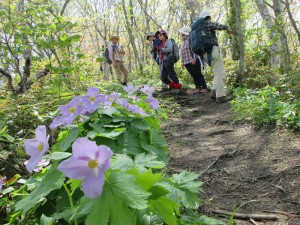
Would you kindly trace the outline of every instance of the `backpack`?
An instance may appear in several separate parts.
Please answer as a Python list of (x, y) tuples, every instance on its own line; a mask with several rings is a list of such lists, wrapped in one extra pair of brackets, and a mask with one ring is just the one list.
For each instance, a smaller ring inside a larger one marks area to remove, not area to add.
[(105, 50), (105, 55), (104, 53), (105, 59), (105, 60), (108, 64), (112, 64), (112, 62), (109, 56), (109, 51), (108, 46)]
[(171, 52), (174, 63), (178, 62), (180, 57), (179, 54), (179, 49), (177, 44), (173, 38), (169, 39), (172, 41), (172, 52)]
[(212, 41), (210, 37), (206, 35), (205, 30), (205, 19), (203, 18), (198, 18), (197, 20), (193, 22), (191, 26), (191, 30), (192, 30), (189, 35), (189, 42), (191, 50), (196, 54), (200, 56), (203, 56), (203, 54), (208, 53), (209, 62), (208, 63), (210, 66), (212, 47), (213, 49)]

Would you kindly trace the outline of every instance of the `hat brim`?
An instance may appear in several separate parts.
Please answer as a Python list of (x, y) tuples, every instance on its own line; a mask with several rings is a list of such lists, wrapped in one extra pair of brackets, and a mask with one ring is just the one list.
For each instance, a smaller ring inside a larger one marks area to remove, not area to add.
[(114, 39), (120, 40), (119, 39), (118, 37), (111, 37), (110, 40), (111, 41)]

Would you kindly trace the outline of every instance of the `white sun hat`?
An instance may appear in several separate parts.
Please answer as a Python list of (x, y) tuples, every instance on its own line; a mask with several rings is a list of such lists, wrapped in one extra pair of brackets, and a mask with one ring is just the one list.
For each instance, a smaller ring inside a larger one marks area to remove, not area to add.
[(209, 11), (205, 10), (204, 10), (200, 13), (199, 17), (202, 18), (211, 17), (211, 15)]
[(178, 30), (180, 33), (187, 35), (189, 35), (190, 31), (191, 33), (191, 28), (188, 26), (184, 26)]

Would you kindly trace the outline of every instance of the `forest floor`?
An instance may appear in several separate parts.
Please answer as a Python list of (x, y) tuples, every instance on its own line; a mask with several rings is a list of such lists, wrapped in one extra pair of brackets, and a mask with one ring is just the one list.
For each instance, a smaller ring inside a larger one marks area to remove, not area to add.
[[(169, 115), (168, 121), (164, 123), (163, 130), (170, 149), (170, 171), (186, 170), (200, 174), (199, 178), (203, 183), (203, 191), (199, 194), (205, 203), (199, 210), (203, 214), (227, 221), (230, 216), (224, 217), (220, 210), (231, 213), (237, 208), (236, 214), (249, 214), (251, 219), (234, 219), (237, 225), (257, 224), (262, 225), (300, 225), (300, 135), (284, 129), (275, 129), (271, 127), (257, 127), (250, 125), (232, 123), (232, 115), (230, 102), (219, 104), (210, 99), (209, 94), (192, 94), (185, 91), (160, 93), (160, 97), (166, 97), (173, 96), (181, 108), (181, 116)], [(256, 216), (270, 217), (274, 216), (278, 219), (273, 221), (257, 217), (251, 214), (260, 214)]]

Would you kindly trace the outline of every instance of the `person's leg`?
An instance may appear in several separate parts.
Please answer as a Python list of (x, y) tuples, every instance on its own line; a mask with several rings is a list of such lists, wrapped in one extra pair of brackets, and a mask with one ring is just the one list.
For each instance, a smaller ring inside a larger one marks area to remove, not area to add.
[(166, 67), (164, 63), (162, 65), (161, 75), (161, 79), (164, 84), (168, 85), (170, 82), (168, 78), (168, 75)]
[(174, 64), (173, 62), (169, 60), (165, 60), (164, 63), (165, 63), (165, 67), (164, 67), (165, 69), (166, 67), (167, 73), (172, 81), (176, 84), (180, 83), (179, 82), (178, 78), (174, 69)]
[(123, 62), (120, 62), (119, 66), (120, 64), (120, 68), (124, 76), (124, 81), (127, 85), (128, 79), (129, 74), (128, 71), (124, 65)]
[[(226, 76), (225, 70), (224, 63), (223, 59), (218, 47), (217, 46), (213, 46), (212, 57), (211, 66), (212, 72), (214, 76), (212, 88), (211, 93), (211, 98), (215, 99), (218, 98), (226, 96), (225, 89), (224, 85)], [(207, 53), (206, 52), (203, 56), (206, 62), (208, 62), (207, 55)]]
[(201, 64), (199, 58), (197, 58), (195, 68), (196, 72), (195, 72), (197, 77), (198, 77), (202, 90), (202, 92), (207, 92), (207, 87), (205, 79), (201, 71)]
[(164, 90), (168, 89), (168, 85), (163, 82), (162, 79), (161, 75), (162, 73), (161, 74), (163, 66), (162, 64), (158, 64), (158, 66), (160, 73), (160, 79), (162, 82), (162, 90)]
[(224, 63), (223, 58), (218, 47), (216, 46), (213, 47), (212, 56), (212, 63), (211, 68), (214, 75), (213, 85), (213, 89), (216, 90), (216, 98), (224, 97), (226, 96), (225, 89), (225, 81), (226, 75)]
[(185, 67), (189, 73), (193, 78), (195, 86), (196, 89), (200, 89), (201, 88), (199, 76), (197, 76), (196, 69), (197, 68), (194, 66), (197, 66), (190, 63), (188, 64), (186, 64)]
[(119, 61), (118, 63), (117, 61), (115, 65), (113, 65), (114, 71), (115, 71), (118, 82), (121, 82), (122, 80), (122, 72), (119, 65)]

